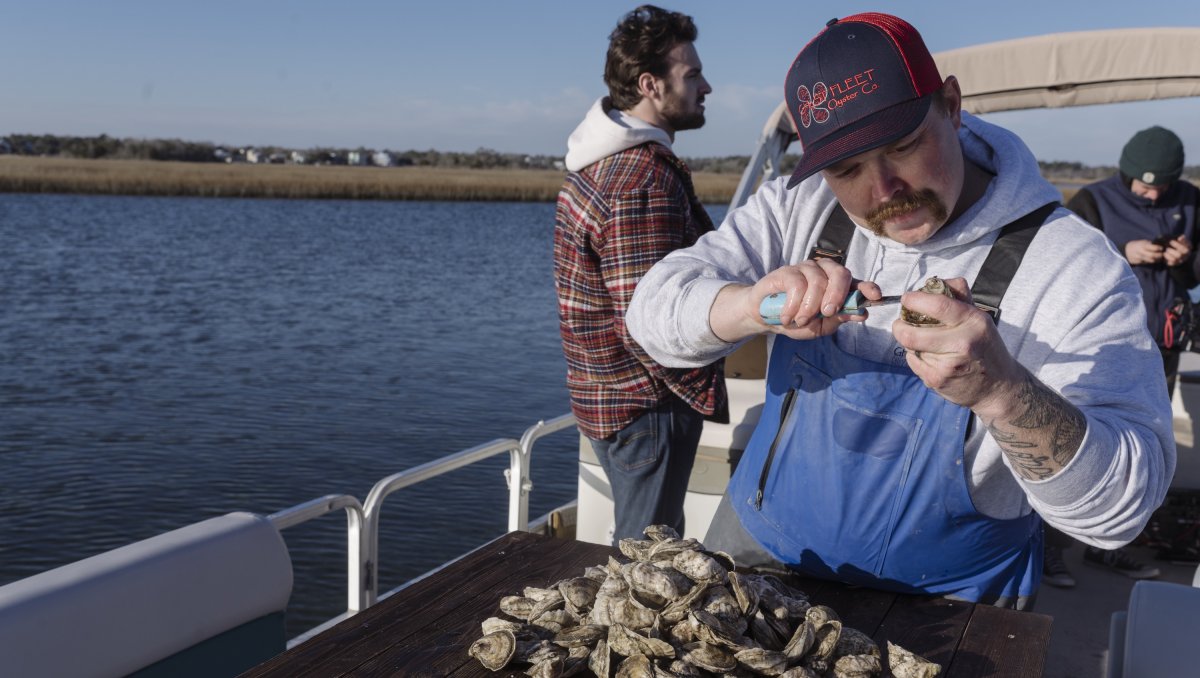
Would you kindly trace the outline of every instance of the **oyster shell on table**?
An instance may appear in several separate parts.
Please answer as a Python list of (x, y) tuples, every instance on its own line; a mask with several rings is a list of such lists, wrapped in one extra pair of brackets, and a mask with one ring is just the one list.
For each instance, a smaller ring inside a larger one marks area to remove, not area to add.
[(666, 525), (650, 525), (643, 529), (643, 534), (653, 541), (663, 541), (669, 539), (679, 539), (680, 535), (676, 529)]
[(861, 631), (851, 627), (843, 626), (834, 654), (839, 657), (850, 655), (870, 655), (878, 657), (882, 654), (874, 640)]
[(829, 607), (822, 605), (814, 605), (807, 612), (806, 621), (813, 626), (815, 635), (814, 645), (810, 651), (810, 656), (823, 660), (833, 659), (841, 634), (843, 625), (836, 613)]
[(887, 641), (888, 659), (889, 667), (895, 678), (934, 678), (941, 673), (941, 665), (930, 661), (894, 643)]
[(882, 667), (878, 656), (872, 655), (848, 655), (840, 657), (833, 665), (833, 678), (874, 678), (881, 675)]
[(899, 646), (892, 641), (888, 641), (888, 667), (896, 678), (933, 678), (942, 672), (942, 665), (928, 660)]
[(798, 660), (804, 657), (814, 645), (816, 641), (816, 634), (814, 626), (805, 619), (800, 621), (797, 625), (790, 640), (786, 644), (782, 651), (792, 660)]
[(683, 661), (708, 671), (723, 673), (731, 671), (737, 667), (737, 661), (734, 654), (719, 646), (703, 642), (697, 642), (684, 645), (681, 649)]
[(553, 642), (565, 648), (584, 647), (594, 646), (601, 639), (606, 637), (608, 632), (604, 626), (597, 624), (584, 624), (562, 629), (554, 636)]
[(689, 549), (675, 555), (672, 562), (674, 568), (695, 582), (719, 582), (727, 576), (727, 570), (717, 559), (698, 550)]
[(618, 667), (614, 678), (653, 678), (654, 674), (653, 667), (650, 659), (644, 655), (631, 655), (622, 660)]
[(575, 577), (559, 582), (558, 589), (564, 601), (566, 609), (578, 616), (583, 617), (591, 608), (595, 601), (602, 582), (588, 577)]
[(601, 638), (597, 642), (588, 659), (588, 668), (597, 676), (610, 676), (611, 653), (608, 646), (606, 638)]
[[(933, 326), (942, 324), (938, 319), (909, 309), (902, 305), (900, 309), (900, 316), (906, 323), (916, 326)], [(936, 276), (929, 277), (920, 291), (932, 294), (940, 294), (952, 298), (956, 298), (953, 292), (944, 280)]]
[(653, 564), (644, 562), (637, 562), (626, 573), (626, 581), (642, 603), (659, 609), (672, 601), (677, 600), (692, 589), (692, 582), (676, 570), (657, 567)]
[(609, 649), (613, 652), (627, 657), (642, 656), (657, 658), (675, 658), (675, 649), (671, 644), (663, 640), (642, 635), (619, 624), (615, 624), (609, 627), (607, 640)]
[(491, 617), (484, 620), (481, 625), (484, 635), (502, 630), (507, 630), (516, 634), (522, 631), (525, 626), (521, 623), (496, 617)]
[(619, 551), (625, 556), (633, 561), (644, 562), (649, 560), (649, 554), (650, 550), (656, 542), (651, 540), (641, 540), (633, 538), (622, 538), (617, 544)]
[(474, 642), (469, 649), (470, 656), (474, 657), (486, 668), (493, 671), (497, 671), (503, 668), (513, 657), (516, 651), (517, 643), (514, 633), (506, 629), (502, 629), (485, 635)]
[(512, 617), (523, 620), (528, 621), (531, 613), (537, 603), (533, 600), (523, 596), (506, 596), (501, 598), (499, 605), (502, 612)]
[(779, 675), (787, 669), (790, 658), (782, 652), (761, 648), (746, 648), (735, 653), (735, 658), (739, 664), (760, 675)]

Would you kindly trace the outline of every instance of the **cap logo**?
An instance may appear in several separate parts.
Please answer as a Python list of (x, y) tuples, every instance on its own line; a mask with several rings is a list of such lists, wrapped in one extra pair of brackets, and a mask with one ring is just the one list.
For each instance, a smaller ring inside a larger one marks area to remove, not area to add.
[(1145, 172), (1142, 176), (1141, 181), (1146, 184), (1151, 184), (1152, 186), (1155, 182), (1155, 174), (1152, 172)]
[(807, 128), (814, 123), (824, 123), (830, 119), (830, 112), (824, 108), (825, 103), (829, 96), (828, 87), (822, 82), (817, 82), (810, 93), (808, 86), (800, 85), (797, 90), (797, 95), (799, 102), (799, 117), (802, 127)]
[(875, 69), (871, 68), (830, 85), (823, 82), (817, 82), (810, 91), (806, 85), (799, 86), (797, 90), (800, 123), (805, 129), (814, 123), (826, 123), (829, 119), (831, 110), (842, 107), (854, 100), (861, 94), (868, 95), (879, 89), (879, 84), (874, 81), (873, 74)]

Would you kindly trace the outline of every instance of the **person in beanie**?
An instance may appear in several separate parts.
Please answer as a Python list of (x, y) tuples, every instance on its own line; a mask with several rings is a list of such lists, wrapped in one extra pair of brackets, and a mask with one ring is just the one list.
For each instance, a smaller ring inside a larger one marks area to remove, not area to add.
[[(1165, 495), (1176, 464), (1170, 402), (1154, 374), (1159, 370), (1136, 277), (1103, 233), (1058, 204), (1062, 194), (1042, 178), (1033, 154), (1014, 134), (963, 112), (960, 86), (953, 74), (941, 74), (916, 29), (898, 16), (866, 12), (831, 21), (800, 51), (787, 73), (783, 95), (804, 152), (791, 176), (769, 181), (696, 245), (670, 253), (641, 279), (625, 317), (633, 337), (657, 362), (681, 369), (709, 364), (760, 333), (771, 337), (765, 404), (703, 543), (747, 565), (783, 566), (803, 574), (894, 591), (943, 596), (1022, 609), (1030, 608), (1042, 576), (1042, 521), (1101, 549), (1115, 549), (1137, 536)], [(846, 308), (852, 290), (872, 301), (900, 294), (900, 304)], [(785, 298), (777, 314), (764, 305), (778, 294)], [(952, 294), (940, 294), (937, 277)]]
[[(1168, 397), (1174, 390), (1190, 305), (1188, 292), (1200, 278), (1200, 260), (1195, 256), (1200, 210), (1200, 189), (1181, 179), (1185, 161), (1183, 143), (1175, 133), (1158, 125), (1137, 132), (1122, 148), (1116, 175), (1081, 188), (1066, 205), (1107, 235), (1131, 266), (1141, 288), (1147, 326), (1161, 353)], [(1137, 561), (1123, 549), (1107, 551), (1089, 545), (1084, 550), (1083, 562), (1111, 569), (1134, 579), (1159, 577), (1159, 569)], [(1048, 529), (1044, 568), (1047, 583), (1064, 587), (1073, 586), (1075, 582), (1062, 556), (1072, 541), (1067, 535)]]
[(698, 33), (691, 17), (646, 4), (625, 15), (611, 34), (604, 75), (610, 95), (597, 101), (568, 139), (567, 177), (558, 198), (554, 245), (555, 281), (571, 405), (579, 429), (589, 441), (610, 483), (615, 510), (614, 544), (622, 538), (642, 537), (645, 526), (664, 523), (684, 532), (683, 504), (705, 417), (728, 420), (726, 394), (721, 363), (676, 370), (658, 365), (630, 338), (625, 325), (625, 311), (639, 278), (669, 251), (690, 245), (714, 227), (694, 191), (689, 169), (671, 150), (676, 132), (704, 125), (704, 99), (712, 90), (702, 73), (702, 65), (694, 45)]
[(1181, 352), (1185, 348), (1177, 339), (1182, 336), (1181, 317), (1176, 308), (1189, 301), (1188, 292), (1200, 279), (1200, 262), (1195, 255), (1200, 188), (1180, 179), (1185, 165), (1183, 143), (1175, 133), (1160, 126), (1153, 126), (1136, 133), (1122, 148), (1117, 174), (1081, 188), (1068, 203), (1068, 207), (1105, 232), (1132, 267), (1143, 292), (1148, 328), (1161, 350), (1168, 392), (1173, 393)]

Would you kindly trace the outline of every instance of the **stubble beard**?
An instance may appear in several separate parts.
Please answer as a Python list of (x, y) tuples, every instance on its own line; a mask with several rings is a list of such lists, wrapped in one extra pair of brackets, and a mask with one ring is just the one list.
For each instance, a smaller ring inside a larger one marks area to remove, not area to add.
[(692, 110), (685, 110), (683, 97), (678, 95), (674, 90), (670, 90), (668, 94), (669, 98), (662, 112), (663, 119), (676, 131), (699, 129), (705, 124), (704, 112), (699, 107), (702, 101), (696, 101)]
[(705, 123), (705, 118), (703, 112), (698, 111), (690, 114), (672, 114), (664, 117), (675, 131), (680, 131), (698, 129), (702, 127)]

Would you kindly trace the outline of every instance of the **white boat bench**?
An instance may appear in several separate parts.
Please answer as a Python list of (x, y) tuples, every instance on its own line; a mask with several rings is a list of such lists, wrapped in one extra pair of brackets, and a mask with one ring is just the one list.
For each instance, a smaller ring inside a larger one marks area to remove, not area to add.
[(1114, 613), (1111, 620), (1106, 678), (1131, 678), (1181, 676), (1195, 676), (1200, 665), (1200, 648), (1196, 634), (1200, 619), (1200, 574), (1198, 567), (1192, 586), (1162, 581), (1137, 581), (1131, 592), (1128, 610)]
[(267, 518), (247, 512), (234, 512), (187, 526), (0, 587), (0, 665), (5, 675), (26, 677), (121, 676), (153, 677), (234, 676), (286, 649), (284, 614), (293, 584), (291, 561), (281, 534)]

